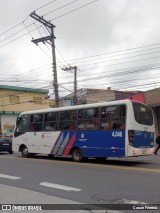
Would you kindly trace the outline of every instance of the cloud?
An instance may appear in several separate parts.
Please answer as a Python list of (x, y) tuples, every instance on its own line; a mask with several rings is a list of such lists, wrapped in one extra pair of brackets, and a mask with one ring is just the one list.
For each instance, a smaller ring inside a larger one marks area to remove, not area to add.
[[(157, 53), (130, 58), (127, 56), (133, 56), (137, 54), (123, 54), (127, 52), (118, 52), (121, 50), (129, 49), (141, 46), (157, 43), (159, 42), (160, 32), (159, 20), (160, 16), (159, 11), (160, 4), (159, 0), (134, 0), (99, 0), (94, 3), (52, 21), (57, 27), (54, 29), (56, 38), (55, 42), (56, 48), (61, 52), (61, 57), (56, 51), (59, 77), (59, 82), (70, 81), (72, 77), (67, 73), (59, 68), (68, 63), (63, 60), (93, 56), (117, 51), (121, 57), (110, 57), (116, 54), (106, 54), (104, 60), (91, 61), (88, 67), (81, 67), (90, 59), (82, 60), (78, 65), (77, 61), (68, 61), (72, 65), (77, 65), (89, 79), (97, 73), (102, 76), (109, 73), (109, 71), (125, 69), (132, 67), (145, 66), (152, 64), (156, 64), (159, 60), (159, 53)], [(11, 41), (11, 39), (28, 32), (28, 30), (37, 29), (29, 34), (7, 45), (0, 49), (0, 61), (1, 73), (7, 73), (10, 75), (23, 73), (41, 66), (52, 63), (52, 59), (46, 56), (51, 54), (51, 47), (49, 51), (43, 43), (40, 44), (40, 48), (31, 42), (32, 37), (37, 38), (41, 37), (40, 32), (34, 24), (26, 30), (23, 23), (18, 28), (14, 29), (0, 37), (0, 46), (6, 42)], [(0, 17), (1, 33), (21, 22), (34, 10), (48, 3), (48, 0), (36, 0), (32, 1), (24, 0), (1, 0)], [(92, 2), (89, 0), (84, 1), (78, 1), (43, 17), (47, 20), (51, 20), (57, 17), (75, 9), (87, 3)], [(68, 0), (61, 0), (40, 9), (35, 12), (40, 16), (50, 11), (65, 5), (72, 1)], [(100, 79), (96, 85), (93, 80), (91, 83), (92, 87), (104, 87), (104, 85), (110, 86), (108, 82), (113, 82), (112, 87), (117, 86), (116, 81), (116, 76), (104, 80)], [(31, 78), (39, 77), (43, 76), (45, 80), (51, 77), (47, 74), (52, 72), (52, 68), (44, 73), (37, 75), (32, 71)], [(24, 24), (27, 26), (35, 22), (31, 17), (28, 17)], [(132, 75), (128, 73), (122, 78), (125, 83), (129, 81)], [(24, 28), (24, 31), (14, 37), (11, 35)], [(47, 35), (45, 30), (40, 28), (42, 35)], [(90, 82), (84, 81), (83, 85), (88, 86)], [(12, 37), (4, 42), (1, 42), (9, 36)], [(82, 72), (78, 71), (78, 73), (82, 80)], [(150, 72), (146, 72), (146, 76), (151, 76)], [(141, 60), (152, 57), (154, 59)], [(144, 53), (148, 53), (152, 51), (144, 51)], [(36, 22), (37, 26), (42, 25)], [(145, 50), (144, 47), (138, 50)], [(102, 68), (94, 69), (98, 66)], [(142, 79), (142, 74), (138, 76)], [(62, 64), (58, 61), (64, 61)], [(108, 61), (112, 59), (116, 61)], [(92, 59), (99, 59), (97, 57)]]

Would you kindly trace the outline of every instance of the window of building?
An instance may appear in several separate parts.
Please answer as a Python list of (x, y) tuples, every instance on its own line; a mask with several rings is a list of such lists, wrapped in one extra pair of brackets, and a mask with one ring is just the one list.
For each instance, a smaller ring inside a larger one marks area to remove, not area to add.
[(42, 97), (33, 97), (33, 103), (36, 104), (42, 104)]
[(9, 98), (10, 105), (11, 104), (19, 104), (20, 102), (19, 96), (14, 95), (10, 95)]

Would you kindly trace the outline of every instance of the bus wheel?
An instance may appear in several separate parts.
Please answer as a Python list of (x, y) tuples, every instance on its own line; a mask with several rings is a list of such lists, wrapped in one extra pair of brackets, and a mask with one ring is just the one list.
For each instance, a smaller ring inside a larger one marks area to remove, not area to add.
[(22, 148), (21, 152), (23, 157), (29, 157), (29, 155), (27, 147), (26, 146)]
[(54, 155), (48, 154), (48, 158), (51, 159), (55, 158), (54, 157)]
[(81, 162), (83, 160), (83, 156), (82, 152), (79, 148), (75, 148), (74, 150), (73, 148), (72, 155), (72, 160), (76, 162)]

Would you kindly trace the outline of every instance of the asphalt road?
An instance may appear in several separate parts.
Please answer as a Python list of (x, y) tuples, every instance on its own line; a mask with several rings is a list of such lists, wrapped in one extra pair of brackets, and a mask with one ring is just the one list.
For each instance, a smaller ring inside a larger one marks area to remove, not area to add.
[[(4, 202), (21, 203), (23, 200), (32, 203), (36, 201), (36, 196), (29, 196), (22, 200), (22, 194), (21, 190), (25, 190), (25, 194), (27, 195), (26, 191), (31, 193), (38, 193), (43, 197), (47, 196), (50, 198), (48, 199), (41, 200), (42, 203), (53, 203), (57, 202), (64, 203), (71, 203), (110, 204), (160, 204), (160, 186), (159, 182), (160, 178), (160, 155), (156, 156), (151, 156), (122, 159), (109, 159), (102, 163), (96, 163), (96, 160), (91, 159), (83, 163), (77, 163), (73, 162), (69, 159), (59, 158), (53, 159), (49, 159), (45, 156), (38, 156), (30, 158), (23, 158), (18, 152), (11, 155), (0, 153), (0, 185), (2, 188), (11, 187), (12, 191), (17, 191), (16, 197), (6, 193), (0, 196), (0, 203)], [(40, 201), (37, 196), (37, 202)]]

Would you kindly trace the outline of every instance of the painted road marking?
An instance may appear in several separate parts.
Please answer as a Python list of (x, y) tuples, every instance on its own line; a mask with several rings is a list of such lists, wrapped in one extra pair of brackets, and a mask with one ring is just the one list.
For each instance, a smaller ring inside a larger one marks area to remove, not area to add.
[(12, 176), (3, 174), (0, 174), (0, 178), (5, 178), (14, 180), (21, 179), (21, 177)]
[(78, 191), (76, 192), (81, 191), (81, 189), (70, 187), (62, 185), (55, 184), (47, 182), (41, 182), (40, 185), (49, 187), (54, 188), (55, 188), (68, 191)]

